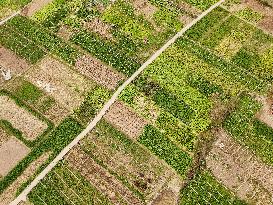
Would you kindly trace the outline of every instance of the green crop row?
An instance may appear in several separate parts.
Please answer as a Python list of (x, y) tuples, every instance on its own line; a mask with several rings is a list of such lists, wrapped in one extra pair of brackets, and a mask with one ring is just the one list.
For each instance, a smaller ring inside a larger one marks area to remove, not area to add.
[(75, 171), (69, 166), (66, 163), (62, 162), (56, 166), (41, 182), (32, 190), (28, 196), (29, 200), (35, 205), (41, 205), (45, 202), (50, 205), (57, 204), (100, 204), (109, 205), (111, 204), (109, 200), (91, 184), (82, 176), (76, 171)]
[(0, 26), (0, 44), (9, 49), (13, 51), (18, 55), (25, 59), (31, 63), (35, 63), (42, 58), (45, 54), (45, 52), (40, 48), (35, 45), (35, 43), (29, 40), (23, 36), (19, 34), (9, 27), (7, 26)]
[(131, 58), (127, 56), (127, 54), (120, 51), (114, 43), (107, 41), (101, 41), (100, 37), (94, 33), (89, 33), (85, 31), (81, 31), (73, 36), (71, 40), (73, 42), (89, 52), (101, 60), (112, 66), (118, 70), (129, 76), (135, 72), (140, 66), (140, 64)]
[(255, 118), (255, 114), (259, 111), (260, 107), (262, 106), (258, 103), (249, 96), (242, 96), (237, 107), (227, 118), (224, 123), (225, 129), (237, 140), (242, 144), (246, 146), (250, 149), (254, 151), (261, 159), (268, 163), (273, 164), (273, 151), (272, 153), (273, 145), (273, 140), (272, 136), (273, 132), (273, 129), (269, 127)]
[(197, 174), (184, 189), (181, 190), (181, 192), (180, 205), (194, 205), (198, 204), (207, 205), (220, 205), (218, 204), (226, 205), (230, 204), (231, 205), (246, 205), (246, 203), (240, 200), (235, 196), (226, 188), (218, 182), (216, 180), (211, 174), (210, 172), (206, 171), (202, 171), (202, 172)]
[(90, 122), (95, 116), (98, 112), (100, 110), (101, 110), (106, 101), (110, 98), (111, 94), (109, 91), (101, 87), (97, 86), (90, 92), (87, 95), (84, 101), (80, 106), (80, 107), (75, 110), (74, 113), (77, 119), (78, 119), (84, 124), (86, 124)]
[(172, 141), (162, 134), (159, 130), (154, 127), (150, 125), (147, 125), (144, 130), (144, 133), (139, 137), (138, 141), (145, 146), (158, 157), (164, 160), (172, 167), (182, 176), (186, 176), (185, 175), (192, 161), (192, 159), (188, 154), (177, 147)]
[(34, 43), (48, 51), (58, 56), (65, 61), (71, 64), (75, 63), (79, 55), (78, 51), (74, 48), (67, 44), (65, 42), (55, 35), (51, 33), (33, 21), (25, 17), (21, 16), (16, 16), (9, 21), (7, 22), (7, 26), (9, 26), (13, 31), (14, 32), (21, 34)]

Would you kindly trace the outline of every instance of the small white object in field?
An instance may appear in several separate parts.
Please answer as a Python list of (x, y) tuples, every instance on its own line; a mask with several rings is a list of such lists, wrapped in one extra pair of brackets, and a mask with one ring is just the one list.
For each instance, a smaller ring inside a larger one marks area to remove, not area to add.
[(37, 82), (37, 83), (39, 87), (43, 89), (47, 92), (50, 93), (56, 90), (53, 86), (48, 83), (40, 81), (39, 79)]
[(217, 141), (216, 145), (220, 148), (223, 149), (225, 147), (224, 143), (220, 142), (222, 143), (218, 143)]
[(6, 71), (2, 69), (1, 72), (2, 75), (5, 81), (7, 81), (11, 79), (12, 77), (10, 69), (9, 69)]

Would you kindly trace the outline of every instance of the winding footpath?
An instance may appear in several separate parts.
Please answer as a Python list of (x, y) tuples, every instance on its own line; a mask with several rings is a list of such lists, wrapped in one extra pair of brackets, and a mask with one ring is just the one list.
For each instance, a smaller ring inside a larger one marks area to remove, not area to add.
[(82, 132), (66, 147), (61, 151), (58, 155), (29, 185), (14, 201), (9, 204), (12, 205), (16, 205), (23, 201), (27, 201), (27, 196), (36, 185), (56, 166), (58, 162), (62, 160), (66, 154), (84, 138), (96, 125), (102, 118), (111, 106), (117, 99), (120, 94), (125, 88), (128, 85), (137, 77), (139, 76), (144, 69), (148, 66), (158, 57), (171, 45), (189, 29), (208, 14), (214, 9), (221, 5), (225, 0), (221, 0), (215, 4), (208, 9), (186, 26), (171, 39), (162, 47), (149, 58), (135, 73), (121, 85), (113, 95), (110, 100), (106, 103), (102, 109), (98, 114)]

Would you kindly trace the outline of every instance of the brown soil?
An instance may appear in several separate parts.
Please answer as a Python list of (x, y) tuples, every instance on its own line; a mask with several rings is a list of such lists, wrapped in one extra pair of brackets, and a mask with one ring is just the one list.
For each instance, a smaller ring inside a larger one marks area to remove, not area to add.
[(159, 195), (152, 203), (152, 205), (176, 205), (177, 203), (177, 198), (175, 197), (177, 197), (175, 193), (173, 193), (170, 189), (166, 189), (162, 191)]
[(34, 0), (26, 6), (22, 11), (22, 15), (27, 16), (31, 16), (41, 9), (45, 6), (53, 1), (54, 0)]
[(145, 16), (146, 18), (151, 19), (152, 19), (152, 18), (154, 14), (158, 9), (157, 7), (153, 5), (147, 0), (133, 0), (133, 5), (137, 12)]
[(94, 18), (90, 21), (85, 23), (84, 27), (92, 32), (96, 32), (97, 33), (103, 37), (108, 39), (112, 39), (113, 37), (111, 32), (111, 28), (112, 29), (110, 25), (104, 22), (98, 18)]
[(6, 176), (17, 164), (20, 161), (25, 157), (28, 155), (31, 150), (25, 145), (15, 138), (11, 138), (0, 147), (0, 176)]
[[(80, 106), (84, 99), (87, 92), (94, 88), (95, 84), (79, 74), (74, 71), (67, 66), (63, 64), (55, 59), (49, 57), (43, 59), (38, 67), (31, 70), (30, 69), (28, 73), (25, 77), (31, 82), (38, 87), (42, 89), (50, 95), (63, 107), (70, 111), (72, 111), (76, 108)], [(47, 85), (51, 89), (46, 89), (43, 85)]]
[(137, 139), (142, 132), (144, 128), (148, 123), (145, 119), (142, 118), (132, 111), (125, 105), (121, 102), (120, 101), (116, 101), (110, 108), (106, 115), (104, 116), (107, 121), (108, 121), (119, 129), (130, 137), (134, 139)]
[(21, 131), (28, 140), (34, 140), (41, 134), (42, 134), (47, 127), (47, 124), (41, 121), (36, 117), (31, 114), (31, 113), (20, 107), (16, 104), (13, 100), (6, 96), (0, 96), (0, 119), (6, 120), (7, 121), (11, 123), (13, 127)]
[[(11, 51), (5, 48), (0, 46), (0, 70), (1, 68), (1, 67), (6, 70), (10, 69), (12, 76), (17, 75), (22, 73), (28, 69), (29, 65), (26, 61), (20, 58)], [(1, 72), (0, 74), (0, 86), (4, 81), (4, 79), (2, 77)]]
[(268, 166), (264, 164), (252, 153), (244, 147), (240, 145), (229, 136), (225, 132), (224, 130), (219, 130), (217, 134), (219, 138), (218, 138), (213, 147), (209, 155), (206, 159), (206, 163), (208, 168), (212, 171), (213, 175), (225, 186), (235, 193), (239, 197), (244, 200), (250, 203), (257, 204), (264, 204), (264, 205), (273, 203), (273, 171), (272, 167)]
[(18, 178), (0, 195), (0, 205), (6, 205), (10, 203), (16, 197), (16, 193), (17, 189), (33, 175), (38, 168), (39, 167), (48, 159), (49, 155), (49, 153), (45, 153), (36, 160), (30, 164)]
[(66, 117), (70, 114), (72, 113), (70, 112), (66, 109), (57, 104), (54, 105), (48, 110), (44, 113), (45, 117), (46, 117), (51, 120), (54, 124), (58, 124)]
[(78, 171), (100, 191), (106, 195), (112, 202), (114, 204), (120, 204), (121, 200), (125, 201), (129, 204), (142, 204), (140, 200), (127, 188), (122, 184), (112, 175), (106, 170), (100, 166), (91, 158), (84, 152), (78, 148), (74, 148), (69, 154), (66, 159), (71, 167)]
[(256, 116), (259, 120), (263, 122), (272, 128), (273, 128), (273, 101), (264, 97), (261, 97), (257, 99), (257, 100), (262, 103), (263, 107), (261, 109), (256, 115)]
[(125, 77), (117, 72), (113, 70), (109, 67), (104, 65), (103, 63), (96, 59), (90, 56), (81, 56), (77, 61), (75, 67), (84, 75), (85, 75), (93, 80), (99, 84), (100, 84), (112, 90), (116, 88), (121, 80), (124, 80)]
[(9, 140), (9, 136), (0, 126), (0, 147)]
[(188, 14), (189, 14), (193, 17), (195, 17), (199, 16), (202, 12), (202, 11), (183, 1), (180, 1), (178, 7), (183, 11)]
[[(266, 31), (272, 34), (273, 36), (273, 18), (272, 16), (268, 16), (264, 18), (259, 22), (258, 26), (259, 24), (259, 28), (260, 27)], [(272, 8), (272, 12), (273, 14), (273, 10)]]

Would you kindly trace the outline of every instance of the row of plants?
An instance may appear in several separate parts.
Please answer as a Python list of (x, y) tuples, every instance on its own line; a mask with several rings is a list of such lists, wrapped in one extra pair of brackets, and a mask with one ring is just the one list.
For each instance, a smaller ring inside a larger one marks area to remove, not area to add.
[(237, 140), (242, 144), (246, 146), (251, 150), (255, 152), (262, 160), (270, 164), (273, 164), (273, 153), (272, 151), (273, 147), (273, 143), (272, 136), (273, 130), (265, 124), (261, 122), (255, 118), (256, 113), (260, 110), (261, 106), (258, 102), (254, 100), (248, 95), (244, 95), (240, 97), (238, 105), (234, 111), (230, 113), (230, 114), (226, 119), (224, 123), (225, 129)]
[(111, 205), (110, 201), (81, 175), (64, 162), (60, 162), (30, 193), (28, 196), (29, 200), (35, 205), (44, 204), (45, 202), (50, 205), (57, 204), (100, 204)]
[(30, 40), (33, 43), (35, 43), (36, 47), (42, 47), (44, 51), (50, 52), (58, 56), (65, 61), (71, 64), (75, 64), (76, 61), (79, 55), (79, 52), (74, 48), (55, 35), (50, 32), (33, 21), (25, 17), (21, 16), (17, 16), (8, 21), (5, 25), (8, 27), (14, 32), (19, 34)]
[[(249, 72), (244, 69), (233, 64), (219, 57), (209, 50), (203, 47), (188, 39), (185, 38), (181, 38), (177, 41), (177, 45), (181, 47), (182, 49), (186, 49), (185, 48), (189, 50), (195, 55), (202, 59), (207, 63), (215, 67), (216, 67), (227, 76), (229, 76), (228, 80), (238, 82), (241, 84), (240, 88), (244, 90), (255, 91), (264, 92), (267, 88), (267, 84), (261, 79), (260, 79), (253, 75)], [(231, 94), (235, 95), (241, 90), (235, 90), (236, 92)], [(244, 86), (243, 88), (241, 87)]]
[(33, 42), (29, 40), (20, 34), (16, 32), (8, 26), (4, 25), (5, 26), (0, 26), (0, 44), (5, 47), (11, 50), (19, 56), (25, 59), (29, 62), (33, 64), (40, 60), (42, 58), (43, 58), (46, 53), (39, 47)]
[(177, 171), (177, 173), (184, 177), (186, 174), (190, 165), (191, 165), (192, 159), (188, 154), (180, 149), (168, 138), (161, 133), (158, 129), (151, 125), (147, 125), (144, 129), (144, 130), (143, 134), (139, 137), (138, 141), (149, 149), (150, 151), (163, 160), (173, 168)]
[(198, 204), (207, 205), (217, 205), (221, 204), (226, 205), (228, 204), (233, 205), (245, 205), (247, 204), (239, 199), (225, 187), (218, 182), (212, 175), (209, 171), (203, 170), (198, 172), (193, 179), (187, 184), (185, 188), (181, 190), (180, 205), (194, 205)]
[(51, 152), (52, 154), (50, 158), (47, 163), (48, 163), (56, 157), (62, 149), (70, 143), (83, 129), (82, 125), (78, 123), (74, 118), (68, 117), (61, 122), (53, 131), (42, 139), (36, 146), (32, 148), (30, 154), (17, 164), (15, 168), (6, 176), (0, 181), (0, 193), (2, 193), (13, 181), (17, 179), (17, 177), (21, 175), (24, 170), (34, 161), (40, 157), (43, 153), (47, 152)]

